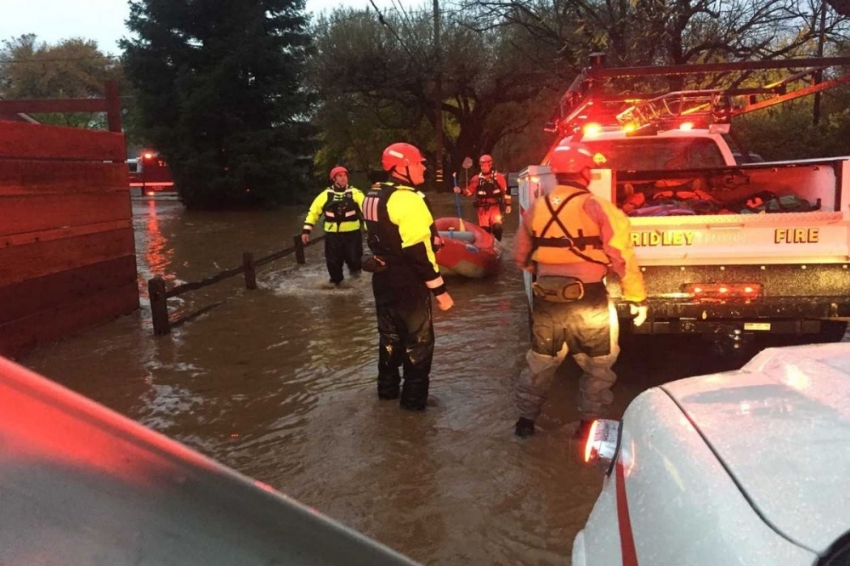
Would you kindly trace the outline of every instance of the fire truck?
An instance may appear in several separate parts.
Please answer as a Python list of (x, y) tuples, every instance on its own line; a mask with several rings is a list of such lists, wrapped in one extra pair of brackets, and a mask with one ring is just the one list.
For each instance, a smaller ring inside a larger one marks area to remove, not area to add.
[[(609, 274), (608, 287), (627, 332), (657, 334), (696, 334), (711, 338), (723, 351), (736, 350), (756, 336), (771, 334), (807, 336), (814, 341), (841, 340), (850, 319), (850, 156), (767, 163), (740, 158), (748, 154), (729, 145), (733, 117), (850, 82), (850, 75), (839, 70), (850, 66), (850, 58), (826, 58), (657, 67), (605, 68), (602, 57), (595, 57), (562, 97), (546, 129), (557, 134), (541, 165), (530, 166), (520, 173), (518, 193), (521, 213), (557, 184), (547, 165), (550, 152), (559, 145), (579, 141), (594, 150), (599, 168), (594, 170), (590, 191), (614, 203), (630, 217), (633, 244), (649, 293), (649, 319), (641, 327), (630, 325), (628, 305), (620, 300), (619, 282)], [(718, 77), (728, 85), (721, 88), (618, 94), (610, 94), (610, 83), (669, 76)], [(772, 83), (753, 85), (753, 73), (768, 70), (774, 75)], [(529, 304), (535, 299), (531, 291), (532, 275), (525, 273)], [(779, 69), (791, 74), (777, 81), (775, 76)], [(825, 79), (818, 82), (804, 81), (813, 75)]]
[(152, 196), (159, 192), (172, 192), (174, 188), (174, 182), (168, 165), (155, 150), (145, 150), (136, 158), (127, 160), (131, 188), (139, 188), (142, 195)]

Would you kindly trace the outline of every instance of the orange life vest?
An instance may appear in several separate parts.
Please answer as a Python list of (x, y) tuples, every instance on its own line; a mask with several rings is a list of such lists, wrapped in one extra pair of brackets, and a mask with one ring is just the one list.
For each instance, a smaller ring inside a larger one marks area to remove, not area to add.
[(572, 264), (586, 262), (608, 265), (610, 262), (603, 250), (603, 244), (599, 227), (595, 221), (587, 215), (584, 209), (585, 200), (592, 195), (585, 189), (563, 185), (559, 185), (549, 194), (539, 198), (533, 205), (530, 222), (532, 234), (532, 259), (537, 262), (547, 264)]

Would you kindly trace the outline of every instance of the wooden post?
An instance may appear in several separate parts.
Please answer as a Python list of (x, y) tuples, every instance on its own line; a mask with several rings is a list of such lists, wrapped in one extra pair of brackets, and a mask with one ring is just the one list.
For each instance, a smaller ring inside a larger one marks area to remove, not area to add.
[(243, 252), (243, 263), (245, 282), (246, 289), (252, 290), (257, 289), (256, 276), (256, 268), (252, 252)]
[(154, 335), (165, 335), (170, 333), (170, 327), (166, 294), (165, 281), (159, 277), (155, 277), (149, 280), (148, 285), (154, 331)]
[(296, 260), (298, 264), (305, 264), (306, 262), (304, 249), (304, 245), (301, 239), (301, 235), (295, 235), (293, 238), (295, 248), (295, 252)]

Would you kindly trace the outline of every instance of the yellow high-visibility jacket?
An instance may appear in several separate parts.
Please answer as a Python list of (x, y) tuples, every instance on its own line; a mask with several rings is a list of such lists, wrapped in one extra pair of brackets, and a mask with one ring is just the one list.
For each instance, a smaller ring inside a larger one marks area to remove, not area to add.
[(432, 244), (432, 227), (434, 223), (431, 213), (421, 193), (408, 186), (388, 182), (374, 185), (367, 195), (363, 207), (363, 214), (370, 234), (369, 241), (370, 248), (375, 255), (384, 257), (391, 262), (402, 262), (410, 266), (422, 282), (436, 295), (445, 292), (444, 282), (440, 274)]
[(302, 233), (309, 234), (321, 216), (325, 215), (324, 228), (325, 233), (350, 232), (360, 230), (361, 225), (363, 201), (365, 197), (364, 193), (355, 187), (349, 186), (342, 190), (332, 186), (321, 192), (314, 200), (310, 207), (303, 226)]

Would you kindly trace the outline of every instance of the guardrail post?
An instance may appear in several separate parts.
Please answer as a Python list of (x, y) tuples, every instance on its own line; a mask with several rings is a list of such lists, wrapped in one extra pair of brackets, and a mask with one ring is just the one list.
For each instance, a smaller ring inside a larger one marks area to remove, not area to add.
[(295, 252), (296, 260), (298, 264), (305, 264), (306, 262), (304, 250), (304, 245), (301, 239), (301, 235), (295, 235), (293, 238), (295, 248)]
[(170, 326), (165, 285), (165, 281), (161, 277), (156, 277), (148, 281), (148, 289), (150, 301), (154, 331), (154, 335), (165, 335), (170, 333)]
[(243, 252), (243, 265), (246, 289), (252, 290), (257, 289), (256, 276), (256, 268), (252, 252)]

